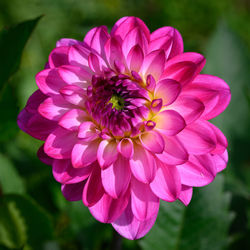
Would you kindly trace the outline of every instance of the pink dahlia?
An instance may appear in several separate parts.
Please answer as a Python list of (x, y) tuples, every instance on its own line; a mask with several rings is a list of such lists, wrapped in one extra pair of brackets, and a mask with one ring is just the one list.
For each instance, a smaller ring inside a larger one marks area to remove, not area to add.
[(192, 196), (192, 188), (206, 185), (213, 181), (217, 173), (225, 168), (228, 160), (226, 139), (222, 132), (208, 121), (221, 113), (230, 102), (230, 89), (223, 80), (215, 76), (200, 74), (206, 60), (200, 53), (183, 53), (183, 41), (179, 32), (171, 27), (163, 27), (151, 33), (143, 21), (135, 17), (124, 17), (117, 21), (109, 34), (106, 26), (96, 27), (89, 31), (83, 41), (68, 39), (60, 39), (50, 54), (45, 69), (36, 75), (36, 82), (39, 88), (29, 99), (26, 106), (18, 116), (18, 124), (21, 129), (32, 136), (45, 142), (38, 152), (40, 160), (52, 166), (53, 177), (61, 184), (62, 194), (70, 201), (82, 200), (84, 205), (88, 207), (92, 215), (100, 222), (109, 223), (123, 236), (129, 239), (137, 239), (143, 237), (155, 223), (161, 199), (168, 202), (172, 202), (178, 199), (187, 206)]

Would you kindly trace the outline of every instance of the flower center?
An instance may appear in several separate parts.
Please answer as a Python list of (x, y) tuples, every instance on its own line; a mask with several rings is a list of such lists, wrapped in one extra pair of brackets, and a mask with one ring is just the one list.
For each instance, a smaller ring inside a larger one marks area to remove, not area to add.
[(115, 108), (117, 110), (122, 110), (124, 107), (125, 103), (124, 99), (120, 96), (116, 94), (113, 94), (109, 101), (108, 102), (108, 103), (112, 103), (112, 108)]

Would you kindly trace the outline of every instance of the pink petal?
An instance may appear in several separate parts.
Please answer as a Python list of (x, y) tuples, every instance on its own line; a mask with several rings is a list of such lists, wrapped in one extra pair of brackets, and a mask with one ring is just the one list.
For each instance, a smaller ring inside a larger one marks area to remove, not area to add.
[(84, 204), (84, 205), (89, 207), (92, 206), (98, 202), (102, 197), (104, 193), (104, 190), (102, 185), (100, 167), (97, 165), (99, 164), (94, 163), (93, 168), (93, 170), (88, 179), (84, 188), (82, 196), (82, 200)]
[(80, 44), (84, 44), (82, 42), (74, 39), (63, 38), (59, 40), (58, 40), (56, 44), (56, 47), (67, 46), (71, 46), (77, 44), (82, 45)]
[(134, 153), (134, 148), (132, 140), (128, 138), (124, 138), (118, 143), (117, 148), (118, 152), (124, 156), (126, 158), (131, 159)]
[(91, 53), (90, 54), (88, 58), (89, 68), (90, 66), (91, 70), (97, 74), (101, 74), (100, 75), (106, 70), (107, 70), (107, 65), (105, 61), (99, 56), (95, 54)]
[(59, 95), (58, 96), (50, 97), (46, 99), (43, 103), (41, 103), (38, 109), (38, 112), (44, 117), (50, 120), (59, 121), (64, 114), (75, 107), (75, 106), (69, 103), (65, 102), (64, 98)]
[(71, 157), (71, 153), (72, 149), (77, 142), (77, 134), (74, 132), (72, 132), (60, 127), (59, 127), (53, 131), (48, 137), (45, 142), (44, 146), (44, 150), (46, 154), (53, 158), (58, 159), (68, 159)]
[(226, 168), (228, 160), (228, 153), (226, 149), (222, 154), (216, 155), (212, 155), (212, 157), (216, 166), (217, 172), (220, 172)]
[(147, 220), (153, 217), (158, 213), (159, 207), (159, 199), (151, 190), (149, 185), (144, 183), (140, 182), (134, 178), (132, 178), (131, 185), (131, 203), (132, 211), (134, 215), (138, 220), (142, 221)]
[(108, 31), (106, 26), (102, 26), (94, 28), (87, 33), (84, 39), (84, 41), (88, 46), (102, 57), (104, 58), (104, 46), (109, 37)]
[(130, 161), (130, 167), (133, 175), (140, 181), (144, 183), (149, 183), (154, 179), (156, 170), (156, 165), (154, 157), (146, 150), (141, 146), (137, 144), (134, 144), (134, 154)]
[(46, 99), (47, 99), (48, 96), (44, 95), (40, 90), (36, 90), (29, 98), (25, 107), (25, 108), (28, 112), (33, 114), (37, 113), (37, 110), (40, 104)]
[(81, 200), (83, 190), (85, 183), (86, 182), (78, 182), (80, 183), (70, 184), (64, 184), (61, 186), (61, 190), (65, 198), (69, 201), (77, 201)]
[(185, 185), (182, 185), (182, 187), (179, 197), (178, 197), (181, 202), (186, 206), (190, 203), (192, 196), (193, 192), (193, 188)]
[(168, 165), (179, 165), (185, 163), (188, 159), (188, 154), (186, 150), (177, 137), (173, 136), (163, 136), (165, 142), (165, 146), (164, 150), (162, 154), (157, 154), (156, 156), (159, 160)]
[(130, 70), (131, 71), (139, 72), (140, 69), (143, 62), (144, 57), (143, 52), (140, 46), (138, 45), (134, 45), (136, 46), (132, 47), (128, 54), (127, 59), (127, 63), (128, 67)]
[(181, 179), (181, 183), (188, 186), (196, 186), (194, 187), (204, 186), (212, 182), (217, 172), (215, 164), (213, 158), (209, 154), (206, 154), (197, 156), (190, 155), (189, 161), (182, 165), (177, 166)]
[(66, 160), (54, 160), (52, 168), (54, 178), (57, 181), (64, 184), (71, 184), (81, 182), (87, 178), (90, 174), (92, 170), (92, 166), (87, 167), (83, 168), (77, 169), (72, 166), (71, 161), (70, 159)]
[(121, 156), (119, 156), (116, 161), (111, 164), (110, 166), (105, 169), (101, 171), (102, 183), (105, 190), (107, 194), (116, 199), (119, 197), (124, 195), (129, 185), (131, 176), (130, 168), (128, 160)]
[(181, 181), (180, 176), (176, 167), (174, 166), (169, 166), (160, 162), (161, 161), (157, 161), (157, 165), (158, 167), (155, 178), (150, 184), (150, 187), (155, 195), (157, 195), (159, 198), (164, 200), (168, 202), (172, 202), (176, 200), (178, 197), (180, 193), (181, 189)]
[(99, 163), (102, 168), (106, 167), (112, 164), (117, 158), (118, 154), (117, 149), (117, 145), (116, 141), (113, 141), (103, 140), (99, 145), (97, 153), (97, 158)]
[(185, 94), (189, 95), (196, 96), (203, 102), (205, 106), (205, 110), (201, 116), (206, 120), (212, 119), (222, 113), (228, 105), (230, 101), (231, 97), (230, 89), (228, 85), (221, 79), (215, 76), (207, 75), (199, 75), (183, 90)]
[(199, 98), (192, 96), (180, 95), (175, 102), (168, 106), (169, 109), (174, 110), (181, 114), (182, 116), (185, 120), (187, 124), (189, 124), (193, 122), (199, 118), (202, 114), (203, 113), (205, 108), (203, 103), (199, 100)]
[(125, 36), (133, 29), (137, 27), (139, 27), (144, 33), (147, 39), (149, 40), (150, 36), (150, 31), (142, 20), (136, 17), (124, 17), (120, 19), (119, 19), (113, 27), (110, 33), (112, 35), (110, 36), (115, 36), (119, 38), (120, 40), (124, 40)]
[(178, 138), (190, 154), (200, 155), (203, 154), (210, 152), (215, 149), (216, 145), (216, 137), (214, 132), (207, 121), (199, 120), (196, 121), (186, 126), (186, 128), (180, 132), (177, 136)]
[(89, 142), (87, 142), (79, 140), (75, 145), (73, 148), (71, 156), (72, 161), (72, 165), (76, 168), (80, 168), (85, 167), (97, 160), (97, 151), (100, 141), (100, 139), (96, 139), (96, 140)]
[(87, 119), (83, 122), (82, 122), (79, 128), (78, 138), (85, 139), (83, 141), (89, 142), (97, 138), (98, 136), (97, 132), (96, 131), (96, 126), (93, 122), (89, 121), (87, 121)]
[(169, 78), (177, 81), (184, 85), (192, 81), (200, 72), (205, 64), (205, 58), (201, 54), (190, 52), (186, 53), (180, 54), (167, 61), (166, 66), (163, 73), (161, 77), (161, 79)]
[(58, 124), (64, 128), (70, 130), (74, 131), (78, 130), (79, 126), (85, 121), (88, 119), (87, 113), (85, 111), (78, 109), (71, 109), (71, 110), (64, 114), (60, 119)]
[(75, 85), (67, 85), (60, 89), (60, 93), (66, 102), (70, 103), (77, 106), (81, 108), (85, 107), (86, 95), (86, 91), (80, 87)]
[(68, 66), (61, 66), (58, 70), (60, 77), (68, 84), (73, 84), (78, 86), (84, 89), (86, 89), (91, 81), (92, 77), (92, 75), (81, 67), (70, 65), (66, 65)]
[(165, 54), (163, 50), (157, 50), (155, 51), (150, 52), (152, 53), (147, 54), (145, 58), (144, 59), (143, 64), (141, 68), (141, 71), (144, 76), (145, 80), (148, 74), (152, 75), (157, 82), (158, 80), (162, 74), (165, 66)]
[(64, 65), (69, 64), (68, 57), (68, 55), (69, 47), (65, 46), (60, 46), (62, 47), (58, 47), (54, 49), (53, 49), (49, 56), (49, 64), (50, 68), (55, 68)]
[(139, 138), (144, 148), (145, 148), (153, 153), (160, 154), (163, 152), (165, 145), (164, 139), (163, 138), (160, 133), (159, 133), (156, 131), (149, 131), (147, 132), (141, 133), (139, 136)]
[(60, 76), (57, 69), (47, 69), (40, 71), (36, 76), (36, 82), (39, 88), (44, 94), (49, 95), (58, 95), (59, 90), (64, 86), (66, 85), (66, 84), (62, 78)]
[(180, 131), (184, 129), (185, 125), (186, 127), (185, 121), (180, 114), (173, 110), (167, 110), (160, 112), (153, 120), (155, 123), (156, 121), (156, 127), (158, 131), (166, 135), (175, 135), (179, 133), (180, 133)]
[[(155, 49), (164, 49), (166, 53), (167, 58), (170, 59), (175, 56), (183, 53), (183, 46), (184, 48), (183, 41), (181, 35), (178, 30), (173, 28), (173, 27), (166, 26), (158, 29), (153, 32), (150, 37), (150, 47), (153, 49), (156, 45)], [(167, 47), (168, 43), (167, 41), (169, 37), (171, 42), (169, 48), (168, 45)], [(157, 40), (158, 44), (155, 44)]]
[(88, 208), (93, 216), (99, 221), (103, 223), (110, 223), (117, 219), (123, 212), (127, 206), (129, 197), (129, 193), (128, 191), (125, 195), (117, 199), (113, 199), (112, 197), (107, 194), (104, 193), (101, 199), (94, 205)]
[(131, 204), (129, 203), (127, 207), (120, 217), (113, 222), (112, 225), (116, 231), (124, 237), (131, 240), (137, 239), (141, 238), (146, 235), (151, 228), (154, 224), (157, 217), (157, 214), (151, 218), (147, 220), (141, 221), (136, 218), (132, 213)]
[(44, 143), (39, 149), (37, 152), (37, 155), (40, 161), (47, 165), (52, 165), (53, 161), (53, 159), (47, 155), (44, 151)]
[(181, 86), (180, 83), (179, 83), (174, 80), (168, 79), (164, 79), (157, 83), (155, 90), (154, 97), (156, 99), (161, 98), (163, 101), (163, 105), (169, 105), (175, 101), (179, 94), (181, 90)]

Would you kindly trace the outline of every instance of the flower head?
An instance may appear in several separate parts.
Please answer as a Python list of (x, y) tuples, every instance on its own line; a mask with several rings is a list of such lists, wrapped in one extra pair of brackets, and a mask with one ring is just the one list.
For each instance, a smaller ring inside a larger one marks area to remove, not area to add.
[(178, 31), (171, 27), (163, 27), (151, 33), (143, 21), (135, 17), (125, 17), (117, 21), (109, 34), (105, 26), (96, 27), (89, 31), (82, 42), (71, 39), (62, 39), (57, 42), (57, 46), (50, 54), (45, 69), (36, 75), (36, 82), (39, 88), (29, 99), (26, 106), (18, 116), (18, 124), (21, 129), (32, 136), (45, 142), (38, 152), (40, 159), (52, 167), (54, 178), (62, 184), (62, 194), (70, 201), (82, 200), (96, 219), (105, 223), (112, 223), (113, 227), (123, 236), (130, 239), (142, 238), (153, 225), (157, 216), (160, 199), (171, 203), (178, 199), (187, 206), (192, 196), (192, 188), (206, 185), (213, 181), (217, 173), (224, 169), (227, 163), (227, 140), (219, 129), (207, 121), (219, 115), (227, 106), (230, 100), (230, 89), (223, 80), (215, 76), (200, 74), (206, 59), (199, 53), (184, 53), (182, 37)]

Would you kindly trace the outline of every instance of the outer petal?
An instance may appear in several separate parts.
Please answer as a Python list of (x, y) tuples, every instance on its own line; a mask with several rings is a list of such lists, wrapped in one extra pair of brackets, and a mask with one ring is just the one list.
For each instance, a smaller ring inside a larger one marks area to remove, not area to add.
[(181, 183), (188, 186), (196, 186), (194, 187), (204, 186), (212, 182), (217, 172), (215, 163), (214, 162), (213, 157), (208, 154), (204, 154), (206, 155), (194, 156), (191, 155), (189, 161), (182, 165), (177, 166), (177, 168), (181, 177)]
[(214, 132), (210, 125), (207, 121), (199, 120), (198, 120), (190, 124), (189, 124), (189, 125), (177, 135), (178, 138), (190, 154), (200, 155), (203, 154), (210, 152), (215, 149), (217, 140)]
[(118, 154), (117, 149), (117, 145), (116, 141), (113, 141), (103, 140), (99, 145), (97, 153), (97, 158), (99, 163), (101, 167), (106, 167), (112, 164), (117, 158)]
[(164, 79), (157, 83), (155, 90), (154, 97), (154, 99), (159, 99), (160, 97), (163, 101), (163, 105), (169, 105), (175, 101), (179, 94), (181, 90), (181, 86), (180, 83), (179, 83), (174, 80), (168, 79)]
[(150, 31), (142, 20), (136, 17), (124, 17), (120, 19), (119, 19), (114, 26), (110, 32), (111, 36), (115, 36), (119, 38), (120, 40), (124, 40), (125, 37), (129, 32), (130, 31), (136, 27), (139, 27), (144, 33), (148, 40), (149, 40), (150, 36)]
[(56, 47), (67, 46), (71, 46), (77, 44), (83, 44), (82, 42), (74, 39), (63, 38), (59, 40), (58, 40), (56, 44)]
[(168, 106), (167, 108), (173, 110), (174, 110), (181, 114), (185, 120), (187, 124), (189, 124), (196, 120), (201, 116), (204, 111), (205, 107), (203, 103), (196, 97), (192, 96), (180, 95), (175, 102)]
[(126, 158), (131, 159), (134, 153), (134, 148), (132, 140), (129, 138), (124, 138), (118, 143), (117, 148), (117, 150)]
[(39, 106), (48, 96), (47, 96), (40, 91), (41, 90), (36, 90), (29, 98), (25, 107), (26, 111), (27, 111), (32, 114), (38, 113), (37, 112), (37, 110)]
[(179, 165), (185, 163), (188, 159), (188, 154), (186, 150), (182, 144), (180, 142), (177, 137), (173, 136), (167, 136), (169, 137), (163, 136), (165, 142), (165, 146), (164, 150), (162, 154), (157, 154), (156, 156), (159, 160), (168, 165)]
[(174, 166), (169, 166), (158, 161), (157, 163), (158, 167), (155, 178), (151, 184), (150, 185), (151, 188), (155, 195), (157, 195), (159, 198), (169, 202), (172, 202), (176, 200), (179, 196), (181, 189), (181, 181), (180, 176), (176, 167)]
[(121, 216), (116, 220), (112, 223), (112, 225), (118, 233), (122, 235), (124, 237), (131, 240), (138, 239), (146, 235), (151, 228), (154, 224), (157, 216), (157, 214), (148, 220), (140, 221), (133, 215), (131, 207), (131, 206), (130, 202), (127, 207)]
[(107, 194), (116, 199), (124, 195), (129, 185), (131, 177), (131, 173), (129, 163), (129, 161), (122, 156), (119, 156), (116, 161), (107, 168), (101, 171), (102, 183), (105, 190)]
[(68, 55), (69, 47), (65, 46), (60, 46), (62, 47), (58, 47), (54, 49), (53, 49), (49, 56), (49, 64), (50, 68), (55, 68), (64, 65), (69, 64), (68, 57)]
[(170, 59), (175, 56), (183, 53), (183, 40), (179, 31), (175, 29), (172, 27), (163, 27), (156, 30), (151, 34), (150, 39), (150, 46), (149, 50), (162, 49), (164, 49), (167, 58)]
[(134, 178), (132, 178), (131, 185), (131, 203), (132, 211), (134, 215), (138, 220), (142, 221), (147, 220), (153, 217), (157, 214), (158, 214), (159, 206), (159, 199), (151, 190), (149, 185), (144, 183), (140, 182)]
[(193, 192), (193, 188), (185, 185), (182, 185), (182, 188), (179, 196), (179, 200), (186, 206), (190, 203), (192, 196)]
[(74, 132), (72, 132), (60, 127), (59, 127), (53, 131), (48, 137), (45, 142), (44, 146), (44, 150), (46, 154), (53, 158), (58, 159), (69, 159), (71, 155), (71, 152), (74, 146), (77, 141), (77, 134)]
[(44, 151), (44, 144), (38, 149), (37, 154), (37, 155), (40, 161), (47, 165), (52, 165), (53, 161), (53, 159), (47, 155)]
[(64, 184), (61, 186), (61, 190), (65, 198), (69, 201), (77, 201), (81, 200), (83, 189), (85, 182), (78, 182), (80, 183), (70, 184)]
[(161, 79), (170, 78), (168, 79), (173, 79), (179, 82), (183, 85), (184, 85), (190, 82), (199, 74), (203, 67), (205, 63), (205, 58), (201, 54), (191, 52), (180, 54), (167, 61), (165, 69), (161, 77)]
[(52, 168), (54, 178), (59, 182), (65, 184), (71, 184), (81, 182), (86, 179), (90, 175), (92, 168), (92, 166), (84, 168), (77, 169), (72, 167), (71, 160), (54, 160)]
[(212, 157), (216, 166), (217, 172), (220, 172), (225, 169), (228, 161), (228, 153), (226, 149), (223, 154), (217, 155), (212, 155)]
[(82, 198), (82, 200), (85, 206), (92, 206), (98, 202), (102, 197), (104, 193), (104, 191), (101, 180), (101, 175), (100, 168), (97, 163), (94, 163), (93, 166), (93, 170), (87, 181), (83, 191)]
[(231, 97), (230, 89), (228, 85), (221, 79), (215, 76), (207, 75), (198, 75), (192, 82), (191, 84), (186, 86), (186, 87), (183, 91), (183, 93), (197, 97), (203, 102), (205, 106), (205, 110), (201, 116), (206, 120), (212, 119), (217, 116), (222, 112), (223, 112), (228, 105), (230, 101)]
[(185, 126), (186, 126), (185, 121), (180, 114), (173, 110), (167, 110), (160, 112), (153, 120), (156, 124), (156, 129), (160, 132), (166, 135), (174, 135), (178, 134), (181, 130), (183, 130)]
[(137, 144), (134, 144), (134, 154), (130, 161), (130, 167), (133, 174), (138, 180), (144, 183), (149, 183), (154, 179), (156, 170), (156, 166), (154, 157), (146, 150), (141, 146)]
[(103, 223), (110, 223), (117, 219), (123, 212), (127, 206), (129, 198), (129, 193), (128, 191), (125, 195), (117, 199), (114, 199), (110, 196), (104, 193), (101, 199), (93, 206), (89, 208), (90, 211), (93, 216), (99, 221)]
[(76, 168), (80, 168), (85, 167), (97, 160), (97, 151), (100, 141), (100, 139), (96, 139), (96, 140), (89, 142), (87, 142), (80, 140), (74, 145), (71, 156), (73, 166)]

